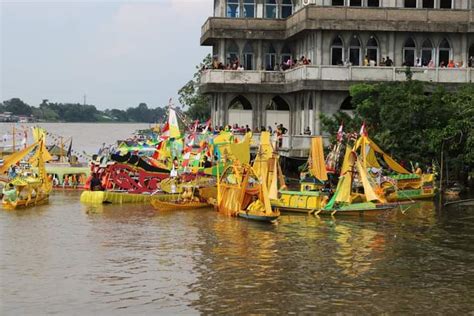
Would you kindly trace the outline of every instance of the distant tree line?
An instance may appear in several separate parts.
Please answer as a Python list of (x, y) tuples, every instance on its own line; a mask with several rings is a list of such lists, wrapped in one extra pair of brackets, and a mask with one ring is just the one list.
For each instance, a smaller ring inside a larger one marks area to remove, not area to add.
[(18, 98), (13, 98), (0, 103), (0, 112), (10, 112), (14, 115), (21, 116), (34, 116), (38, 121), (57, 122), (139, 122), (148, 123), (163, 122), (167, 117), (167, 110), (161, 107), (149, 108), (146, 103), (141, 103), (136, 107), (130, 107), (125, 110), (115, 109), (108, 109), (103, 111), (99, 110), (93, 105), (85, 105), (77, 103), (54, 103), (44, 100), (38, 107), (30, 106)]

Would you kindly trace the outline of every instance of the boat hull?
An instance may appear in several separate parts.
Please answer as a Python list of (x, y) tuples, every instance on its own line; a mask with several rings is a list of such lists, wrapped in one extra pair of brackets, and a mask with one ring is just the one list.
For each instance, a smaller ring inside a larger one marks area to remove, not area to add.
[(206, 203), (191, 201), (193, 202), (185, 202), (181, 203), (170, 201), (171, 199), (167, 199), (153, 198), (155, 199), (151, 199), (151, 204), (156, 210), (161, 211), (167, 211), (194, 210), (208, 207), (210, 206)]
[(334, 208), (330, 209), (323, 209), (314, 213), (317, 215), (359, 215), (367, 213), (380, 212), (391, 210), (399, 205), (399, 203), (389, 203), (385, 204), (377, 203), (372, 203), (355, 203), (348, 205)]
[(251, 220), (259, 221), (264, 222), (272, 222), (276, 221), (279, 217), (279, 213), (278, 215), (264, 215), (254, 214), (244, 211), (239, 211), (237, 214), (237, 216), (243, 218)]
[(151, 194), (133, 194), (125, 192), (99, 191), (83, 191), (80, 198), (81, 203), (90, 204), (98, 204), (109, 203), (113, 204), (136, 203), (149, 203), (151, 198)]
[(49, 199), (49, 196), (45, 196), (37, 199), (25, 200), (19, 199), (14, 202), (3, 200), (2, 203), (3, 208), (9, 210), (23, 209), (32, 207), (48, 203)]
[(317, 191), (280, 191), (281, 196), (279, 200), (271, 200), (272, 207), (281, 211), (288, 212), (296, 212), (305, 213), (312, 212), (316, 211), (322, 207), (321, 203), (326, 195), (324, 193)]

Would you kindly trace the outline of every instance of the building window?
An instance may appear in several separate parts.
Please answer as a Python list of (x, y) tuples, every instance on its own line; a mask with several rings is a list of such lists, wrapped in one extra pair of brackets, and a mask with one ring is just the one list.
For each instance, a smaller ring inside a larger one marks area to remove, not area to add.
[(244, 62), (244, 66), (243, 64), (245, 70), (254, 70), (254, 55), (252, 46), (248, 43), (245, 46), (243, 53)]
[(428, 40), (428, 39), (424, 41), (422, 45), (421, 58), (422, 59), (421, 62), (423, 66), (428, 66), (432, 60), (433, 58), (433, 46), (430, 40)]
[(268, 18), (276, 18), (277, 16), (277, 5), (276, 0), (265, 0), (265, 17)]
[(369, 62), (370, 65), (374, 66), (377, 64), (378, 56), (378, 43), (374, 36), (370, 36), (369, 41), (368, 39), (366, 50), (366, 54), (368, 58)]
[(368, 0), (367, 5), (369, 7), (378, 7), (380, 6), (379, 1), (380, 0)]
[(276, 61), (276, 52), (273, 46), (273, 45), (270, 44), (269, 48), (266, 54), (265, 55), (265, 69), (268, 71), (272, 71), (275, 69)]
[(451, 48), (449, 42), (445, 39), (444, 39), (440, 42), (438, 52), (439, 61), (438, 59), (438, 65), (441, 67), (446, 67), (448, 64), (450, 59), (451, 53)]
[(423, 8), (434, 8), (434, 0), (423, 0)]
[(291, 0), (282, 0), (281, 9), (281, 18), (286, 18), (292, 15), (293, 9), (293, 5)]
[(344, 6), (344, 0), (332, 0), (332, 6)]
[(443, 9), (451, 9), (452, 7), (452, 0), (440, 0), (440, 8)]
[(255, 0), (243, 0), (243, 17), (248, 18), (254, 18), (255, 16)]
[(418, 7), (416, 5), (417, 0), (405, 0), (404, 7), (407, 8), (414, 8)]
[(361, 63), (361, 47), (360, 42), (357, 36), (356, 37), (355, 34), (351, 40), (349, 50), (349, 62), (353, 65), (358, 67)]
[(411, 38), (410, 38), (405, 41), (403, 49), (403, 65), (405, 66), (409, 66), (411, 67), (415, 65), (416, 51), (416, 45), (413, 39)]
[(227, 0), (227, 17), (234, 18), (238, 18), (239, 16), (239, 0)]
[(342, 40), (338, 35), (333, 41), (331, 47), (331, 64), (334, 65), (343, 65), (344, 56), (343, 55), (343, 44)]
[(360, 6), (358, 7), (362, 6), (362, 0), (350, 0), (350, 6)]

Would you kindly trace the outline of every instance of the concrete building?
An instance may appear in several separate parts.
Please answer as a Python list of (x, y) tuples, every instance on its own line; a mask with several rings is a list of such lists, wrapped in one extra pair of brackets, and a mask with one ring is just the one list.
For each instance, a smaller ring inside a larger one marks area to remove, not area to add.
[[(275, 122), (282, 123), (289, 128), (291, 135), (300, 135), (308, 126), (313, 134), (321, 134), (320, 112), (330, 114), (340, 110), (351, 110), (348, 88), (355, 83), (406, 80), (405, 65), (418, 66), (412, 68), (415, 79), (444, 84), (450, 86), (474, 82), (474, 72), (468, 67), (469, 57), (474, 55), (474, 0), (214, 0), (214, 14), (202, 26), (201, 45), (212, 46), (213, 55), (224, 64), (229, 64), (238, 58), (245, 70), (208, 70), (202, 73), (201, 90), (211, 96), (212, 116), (214, 125), (234, 124), (248, 125), (252, 128), (263, 126), (274, 126)], [(278, 65), (292, 59), (298, 60), (303, 56), (311, 61), (310, 65), (297, 66), (282, 72)], [(390, 67), (381, 65), (382, 59), (388, 57), (394, 62)], [(458, 68), (443, 68), (452, 60), (457, 64)], [(370, 61), (368, 66), (363, 66), (366, 58)]]

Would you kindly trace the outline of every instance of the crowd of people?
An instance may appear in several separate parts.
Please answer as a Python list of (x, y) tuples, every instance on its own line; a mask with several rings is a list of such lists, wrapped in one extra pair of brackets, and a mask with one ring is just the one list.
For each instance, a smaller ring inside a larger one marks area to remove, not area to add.
[[(295, 59), (289, 58), (279, 64), (277, 63), (273, 64), (267, 64), (264, 69), (267, 71), (284, 71), (305, 65), (311, 65), (312, 61), (304, 56), (299, 59)], [(214, 56), (210, 69), (230, 70), (242, 71), (246, 70), (237, 57), (231, 60), (225, 65), (219, 61), (218, 57)], [(362, 66), (374, 67), (378, 66), (383, 67), (393, 67), (395, 62), (388, 56), (384, 57), (378, 62), (366, 55), (362, 62)], [(463, 61), (457, 61), (451, 60), (447, 61), (441, 60), (438, 66), (441, 68), (464, 68), (468, 67), (470, 68), (474, 67), (474, 57), (470, 56), (466, 65)], [(402, 66), (436, 68), (435, 60), (431, 59), (429, 60), (421, 58), (416, 58), (415, 62), (407, 61), (403, 62)], [(341, 60), (336, 64), (339, 66), (353, 66), (353, 63), (348, 59), (343, 61)], [(202, 70), (209, 69), (209, 67), (204, 66)]]

